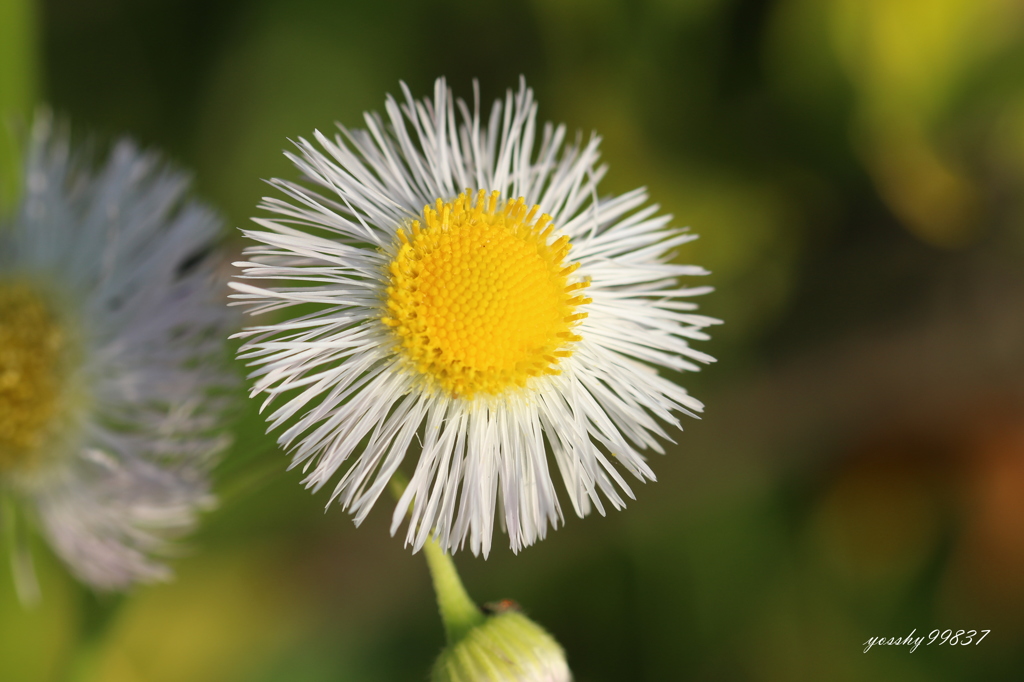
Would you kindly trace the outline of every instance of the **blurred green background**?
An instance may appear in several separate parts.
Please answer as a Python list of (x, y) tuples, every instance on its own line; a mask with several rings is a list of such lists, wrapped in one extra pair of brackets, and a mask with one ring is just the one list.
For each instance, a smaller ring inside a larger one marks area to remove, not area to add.
[[(541, 543), (513, 557), (500, 538), (489, 561), (457, 555), (468, 589), (480, 602), (512, 597), (563, 643), (578, 681), (1014, 680), (1024, 673), (1024, 9), (1018, 0), (556, 0), (513, 1), (163, 0), (46, 0), (37, 10), (41, 96), (82, 130), (106, 139), (126, 133), (194, 170), (199, 194), (222, 209), (230, 227), (246, 226), (269, 177), (297, 177), (281, 152), (295, 138), (340, 122), (353, 127), (403, 80), (422, 97), (440, 74), (467, 98), (475, 77), (489, 102), (526, 76), (540, 101), (540, 117), (603, 135), (607, 194), (646, 184), (656, 202), (702, 236), (682, 257), (712, 269), (716, 292), (701, 301), (702, 311), (727, 321), (702, 348), (721, 360), (702, 373), (679, 378), (708, 408), (653, 465), (660, 482), (644, 486), (625, 512), (570, 520)], [(360, 529), (323, 494), (309, 495), (248, 404), (235, 426), (237, 444), (217, 475), (224, 498), (176, 565), (179, 580), (114, 598), (78, 588), (40, 545), (43, 603), (29, 612), (17, 605), (6, 565), (0, 568), (0, 680), (115, 682), (313, 682), (423, 680), (444, 639), (424, 563), (387, 535), (390, 505), (382, 502)], [(992, 630), (981, 644), (862, 649), (867, 639), (950, 629)], [(7, 31), (6, 47), (34, 37)], [(21, 0), (0, 0), (7, 17)]]

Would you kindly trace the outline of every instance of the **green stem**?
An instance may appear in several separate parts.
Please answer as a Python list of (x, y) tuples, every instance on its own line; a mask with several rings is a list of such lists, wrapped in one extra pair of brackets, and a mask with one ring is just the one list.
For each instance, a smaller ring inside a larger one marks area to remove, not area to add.
[[(435, 540), (429, 539), (422, 549), (428, 565), (437, 598), (440, 615), (445, 628), (448, 645), (453, 645), (459, 641), (473, 628), (484, 622), (485, 615), (468, 594), (463, 585), (451, 556), (447, 554)], [(400, 499), (408, 481), (399, 471), (391, 477), (390, 488), (396, 500)]]
[(462, 639), (471, 630), (485, 621), (485, 615), (465, 590), (452, 559), (435, 540), (431, 539), (424, 546), (423, 550), (432, 578), (441, 617), (445, 627), (447, 641), (449, 645), (453, 645)]
[(20, 192), (22, 141), (27, 138), (27, 125), (39, 96), (39, 61), (36, 3), (31, 0), (0, 0), (0, 210), (14, 205)]
[(98, 594), (84, 589), (82, 595), (80, 624), (77, 644), (66, 662), (63, 674), (58, 678), (64, 682), (82, 682), (96, 679), (98, 667), (105, 643), (127, 597), (123, 594)]
[(23, 607), (33, 607), (38, 603), (40, 595), (30, 544), (29, 531), (10, 492), (0, 489), (0, 515), (3, 521), (3, 532), (13, 580), (18, 597)]

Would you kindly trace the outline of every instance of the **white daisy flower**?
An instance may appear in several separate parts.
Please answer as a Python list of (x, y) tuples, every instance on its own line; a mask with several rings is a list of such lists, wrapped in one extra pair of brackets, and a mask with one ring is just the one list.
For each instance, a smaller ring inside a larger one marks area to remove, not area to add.
[(472, 110), (439, 80), (432, 99), (416, 101), (403, 84), (404, 103), (387, 98), (385, 116), (366, 114), (366, 131), (340, 127), (340, 135), (297, 141), (298, 154), (286, 154), (315, 187), (273, 179), (287, 199), (266, 198), (260, 206), (274, 217), (254, 220), (265, 229), (244, 231), (254, 241), (232, 296), (258, 314), (289, 308), (295, 317), (246, 329), (241, 355), (255, 368), (253, 394), (265, 394), (271, 428), (282, 428), (278, 443), (294, 452), (293, 466), (304, 466), (307, 486), (318, 490), (343, 469), (332, 496), (361, 523), (415, 442), (421, 454), (393, 515), (392, 533), (409, 514), (407, 541), (417, 550), (432, 534), (450, 552), (469, 541), (473, 553), (489, 553), (496, 506), (514, 552), (544, 537), (548, 526), (565, 520), (551, 471), (556, 467), (576, 515), (624, 506), (623, 495), (634, 497), (621, 469), (642, 480), (656, 478), (640, 450), (662, 451), (663, 423), (678, 427), (676, 413), (693, 414), (703, 406), (655, 369), (692, 370), (713, 358), (690, 347), (688, 339), (706, 340), (703, 328), (717, 321), (694, 313), (689, 297), (709, 291), (710, 287), (681, 288), (676, 278), (707, 274), (703, 268), (670, 263), (673, 251), (696, 236), (672, 228), (641, 188), (617, 197), (598, 198), (598, 138), (567, 144), (565, 126), (537, 128), (534, 96), (524, 83), (482, 119), (477, 92)]
[[(125, 140), (114, 146), (105, 164), (95, 172), (71, 149), (66, 135), (53, 132), (49, 117), (41, 116), (34, 127), (26, 168), (24, 196), (12, 220), (0, 225), (0, 496), (6, 498), (7, 528), (17, 529), (25, 521), (35, 522), (56, 553), (82, 581), (98, 589), (124, 589), (132, 583), (166, 578), (170, 571), (161, 560), (172, 548), (171, 540), (189, 530), (212, 500), (206, 474), (213, 457), (227, 445), (217, 428), (231, 380), (220, 357), (228, 321), (214, 271), (218, 266), (211, 253), (220, 223), (206, 207), (184, 199), (189, 179)], [(26, 569), (27, 546), (22, 541), (14, 556), (21, 596), (31, 600), (32, 576)]]

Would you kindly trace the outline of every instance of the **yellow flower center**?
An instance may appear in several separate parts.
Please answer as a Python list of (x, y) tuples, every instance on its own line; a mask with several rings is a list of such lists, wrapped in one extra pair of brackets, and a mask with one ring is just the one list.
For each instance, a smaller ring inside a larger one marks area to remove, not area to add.
[(28, 286), (18, 283), (0, 282), (0, 474), (18, 468), (30, 462), (48, 437), (61, 401), (62, 381), (64, 377), (67, 340), (51, 309), (41, 297)]
[(422, 221), (412, 221), (409, 233), (399, 228), (400, 247), (390, 266), (386, 316), (381, 319), (401, 338), (401, 351), (412, 367), (428, 382), (455, 396), (471, 397), (478, 393), (497, 395), (514, 386), (524, 386), (531, 377), (559, 373), (558, 362), (572, 354), (571, 344), (582, 339), (572, 330), (588, 313), (575, 310), (591, 300), (576, 293), (590, 284), (585, 281), (570, 284), (567, 279), (580, 265), (562, 263), (571, 247), (567, 235), (548, 243), (553, 227), (547, 214), (538, 215), (539, 206), (528, 207), (522, 198), (501, 203), (499, 192), (478, 191), (475, 202), (469, 189), (450, 202), (437, 199), (435, 208), (424, 207)]

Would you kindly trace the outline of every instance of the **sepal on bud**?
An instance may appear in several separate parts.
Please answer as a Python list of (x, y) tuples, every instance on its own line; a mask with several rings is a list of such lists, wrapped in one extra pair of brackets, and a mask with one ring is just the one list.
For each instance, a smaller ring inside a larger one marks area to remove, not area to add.
[(562, 648), (555, 639), (542, 628), (517, 610), (506, 610), (488, 617), (481, 623), (468, 631), (462, 638), (446, 647), (435, 662), (431, 678), (432, 682), (571, 682), (572, 677)]

